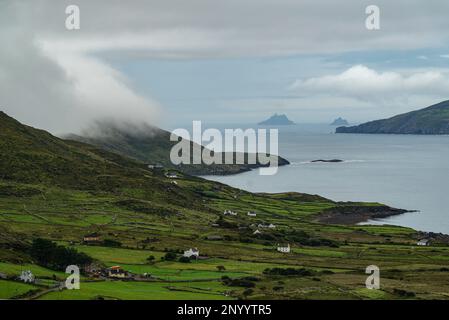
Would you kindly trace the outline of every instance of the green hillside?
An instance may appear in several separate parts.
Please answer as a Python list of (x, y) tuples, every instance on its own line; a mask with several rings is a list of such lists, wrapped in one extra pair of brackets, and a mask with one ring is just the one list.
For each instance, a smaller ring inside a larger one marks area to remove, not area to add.
[[(248, 155), (244, 154), (245, 164), (215, 165), (195, 164), (174, 166), (170, 159), (170, 151), (177, 142), (170, 141), (170, 133), (164, 130), (146, 125), (142, 125), (138, 128), (124, 128), (123, 125), (107, 122), (98, 122), (96, 127), (82, 135), (67, 135), (67, 139), (88, 143), (99, 147), (105, 150), (113, 152), (150, 164), (160, 164), (167, 168), (176, 169), (188, 174), (197, 175), (226, 175), (240, 173), (261, 167), (260, 163), (252, 164), (248, 164)], [(285, 159), (278, 156), (278, 162), (279, 166), (287, 165), (290, 163)], [(220, 156), (224, 163), (224, 154), (220, 152)], [(200, 148), (204, 151), (204, 146)]]
[[(432, 247), (416, 247), (416, 240), (424, 236), (412, 229), (390, 226), (337, 225), (319, 222), (334, 212), (343, 215), (374, 212), (386, 212), (392, 209), (376, 203), (338, 203), (319, 196), (295, 193), (255, 194), (210, 181), (180, 173), (177, 179), (166, 178), (164, 170), (149, 170), (143, 163), (82, 143), (59, 139), (46, 132), (23, 125), (2, 113), (0, 121), (0, 297), (11, 299), (351, 299), (448, 299), (449, 284), (442, 281), (448, 274), (449, 248), (444, 237), (435, 237)], [(58, 285), (67, 276), (55, 259), (62, 258), (53, 252), (62, 252), (66, 261), (88, 255), (100, 269), (119, 265), (131, 274), (132, 281), (112, 279), (87, 272), (83, 273), (80, 290), (59, 290)], [(381, 290), (365, 290), (365, 268), (373, 263), (381, 268)], [(30, 270), (39, 281), (31, 285), (25, 285), (16, 279), (23, 270)], [(202, 259), (189, 261), (181, 258), (183, 250), (198, 248)], [(83, 241), (83, 235), (98, 233), (98, 242), (88, 244)], [(291, 245), (290, 254), (276, 251), (277, 244)], [(234, 210), (237, 216), (223, 215), (224, 210)], [(51, 240), (55, 244), (42, 246), (46, 241), (37, 239)], [(248, 211), (257, 212), (256, 216), (247, 215)]]
[(357, 133), (380, 134), (430, 134), (434, 135), (443, 134), (449, 134), (449, 100), (447, 100), (423, 109), (395, 116), (388, 119), (378, 120), (365, 123), (357, 126), (345, 127), (339, 127), (336, 129), (336, 133)]

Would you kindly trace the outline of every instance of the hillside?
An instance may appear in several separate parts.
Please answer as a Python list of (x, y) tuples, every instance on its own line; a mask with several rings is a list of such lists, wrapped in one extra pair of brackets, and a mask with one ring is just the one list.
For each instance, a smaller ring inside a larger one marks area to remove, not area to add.
[[(393, 299), (414, 298), (421, 299), (447, 299), (449, 284), (440, 281), (447, 276), (448, 245), (436, 236), (432, 247), (416, 247), (416, 240), (425, 236), (411, 229), (391, 226), (329, 224), (333, 215), (350, 217), (353, 222), (359, 216), (366, 218), (386, 213), (397, 214), (397, 210), (377, 203), (335, 202), (319, 196), (295, 193), (259, 194), (237, 189), (215, 182), (179, 173), (176, 179), (165, 176), (166, 170), (150, 170), (141, 162), (83, 143), (59, 139), (44, 131), (26, 126), (1, 112), (0, 124), (0, 299)], [(84, 272), (80, 290), (51, 290), (67, 277), (57, 254), (45, 254), (49, 249), (67, 253), (67, 263), (82, 253), (93, 259), (95, 267), (105, 273), (106, 268), (119, 265), (127, 272), (127, 282), (97, 274), (81, 265)], [(365, 288), (365, 267), (374, 263), (382, 268), (382, 289), (374, 291)], [(23, 270), (31, 270), (39, 282), (25, 285), (16, 279)], [(201, 259), (186, 260), (181, 257), (188, 248), (198, 248)], [(99, 240), (92, 243), (84, 240), (83, 235), (97, 233)], [(277, 251), (277, 245), (287, 243), (292, 252), (285, 253)], [(34, 249), (36, 243), (44, 244), (37, 253)], [(236, 215), (223, 215), (225, 210), (235, 211)], [(45, 240), (56, 242), (47, 247)]]
[[(170, 151), (177, 142), (170, 141), (170, 133), (164, 130), (146, 125), (142, 125), (138, 128), (133, 130), (125, 129), (125, 126), (106, 122), (97, 123), (96, 127), (89, 131), (85, 132), (82, 136), (76, 135), (67, 135), (66, 139), (79, 141), (91, 144), (99, 147), (105, 150), (117, 153), (143, 162), (149, 164), (161, 164), (166, 168), (175, 169), (191, 175), (226, 175), (240, 173), (261, 167), (260, 163), (254, 164), (214, 165), (197, 164), (174, 166), (170, 160)], [(278, 156), (278, 162), (279, 166), (287, 165), (290, 163), (285, 159)], [(247, 161), (247, 155), (245, 155), (245, 164)], [(220, 153), (223, 160), (224, 154)]]
[(447, 100), (423, 109), (398, 115), (388, 119), (378, 120), (369, 122), (355, 126), (347, 127), (339, 127), (336, 129), (336, 133), (355, 133), (378, 134), (411, 134), (430, 135), (449, 134), (449, 100)]

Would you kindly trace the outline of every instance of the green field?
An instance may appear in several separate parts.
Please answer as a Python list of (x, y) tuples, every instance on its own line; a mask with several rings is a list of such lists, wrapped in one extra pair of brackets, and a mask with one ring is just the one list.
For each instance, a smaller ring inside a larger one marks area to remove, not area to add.
[[(165, 175), (167, 170), (150, 170), (145, 163), (78, 142), (62, 140), (43, 131), (24, 126), (0, 111), (0, 273), (9, 280), (0, 280), (0, 298), (29, 299), (449, 299), (449, 247), (447, 237), (435, 237), (431, 247), (417, 247), (416, 243), (423, 235), (413, 229), (391, 226), (321, 224), (319, 217), (330, 209), (363, 211), (379, 207), (377, 203), (335, 202), (319, 196), (296, 193), (263, 194), (247, 192), (218, 183), (180, 173), (176, 184)], [(68, 261), (79, 261), (80, 256), (86, 258), (93, 267), (101, 270), (117, 264), (126, 270), (132, 280), (122, 281), (109, 279), (106, 273), (94, 273), (84, 265), (80, 291), (53, 289), (68, 276), (64, 271)], [(365, 288), (366, 266), (378, 265), (381, 276), (381, 291), (369, 291)], [(16, 281), (21, 272), (31, 270), (39, 281), (34, 285), (27, 285)], [(199, 248), (201, 259), (186, 262), (181, 255), (190, 248)], [(88, 245), (83, 241), (84, 235), (96, 232), (100, 242)], [(291, 247), (291, 253), (277, 252), (277, 245), (289, 243)], [(223, 210), (235, 210), (238, 216), (223, 216)], [(46, 243), (46, 248), (33, 246), (40, 241)], [(246, 216), (248, 211), (258, 212), (256, 217)]]

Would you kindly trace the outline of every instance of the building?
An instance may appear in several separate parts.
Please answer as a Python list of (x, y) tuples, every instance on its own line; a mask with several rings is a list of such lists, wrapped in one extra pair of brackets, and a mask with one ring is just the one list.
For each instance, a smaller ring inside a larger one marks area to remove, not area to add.
[(237, 216), (237, 212), (234, 212), (230, 210), (225, 210), (224, 213), (224, 215), (228, 215)]
[(147, 164), (148, 168), (153, 170), (156, 169), (163, 169), (164, 167), (163, 165), (159, 164), (148, 164), (148, 166)]
[(430, 246), (431, 244), (431, 240), (427, 239), (422, 239), (418, 241), (417, 244), (419, 246)]
[(253, 235), (261, 234), (262, 233), (258, 230), (255, 230), (253, 233)]
[(26, 283), (34, 283), (35, 281), (35, 277), (30, 270), (26, 270), (28, 271), (22, 271), (20, 277), (19, 275), (19, 280), (20, 280)]
[(254, 212), (248, 212), (247, 215), (252, 217), (256, 217), (258, 215)]
[(113, 266), (107, 269), (107, 271), (108, 277), (113, 278), (125, 278), (129, 275), (128, 274), (124, 269), (119, 266)]
[(196, 248), (191, 248), (188, 250), (184, 251), (184, 252), (183, 256), (189, 258), (193, 258), (191, 257), (198, 258), (199, 256), (199, 250)]
[(290, 253), (290, 249), (291, 249), (289, 244), (285, 245), (287, 246), (283, 245), (279, 245), (278, 243), (277, 250), (279, 252), (286, 253)]
[(166, 177), (172, 179), (177, 179), (178, 177), (178, 175), (177, 174), (172, 172), (169, 172), (165, 174)]
[(273, 228), (272, 229), (277, 227), (275, 225), (270, 223), (267, 227), (269, 228)]
[(90, 233), (92, 234), (88, 234), (83, 237), (83, 242), (88, 243), (97, 243), (101, 241), (100, 235), (97, 233)]

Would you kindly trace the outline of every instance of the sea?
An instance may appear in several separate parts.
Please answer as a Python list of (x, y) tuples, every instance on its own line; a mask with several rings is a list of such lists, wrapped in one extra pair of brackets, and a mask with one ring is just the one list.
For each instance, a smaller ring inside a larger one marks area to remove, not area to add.
[[(390, 206), (417, 211), (383, 219), (367, 222), (373, 224), (389, 224), (409, 227), (423, 231), (439, 232), (449, 234), (449, 136), (354, 134), (334, 134), (335, 127), (324, 124), (298, 124), (279, 127), (279, 155), (290, 161), (291, 165), (280, 167), (276, 175), (268, 176), (260, 175), (258, 170), (229, 176), (205, 176), (205, 178), (218, 181), (239, 188), (255, 192), (269, 192), (273, 193), (291, 191), (320, 195), (336, 201), (358, 201), (379, 202)], [(219, 128), (254, 128), (254, 125), (220, 125)], [(311, 162), (320, 159), (339, 159), (344, 161), (336, 163)]]

